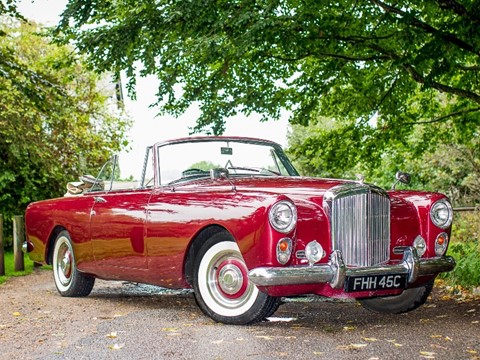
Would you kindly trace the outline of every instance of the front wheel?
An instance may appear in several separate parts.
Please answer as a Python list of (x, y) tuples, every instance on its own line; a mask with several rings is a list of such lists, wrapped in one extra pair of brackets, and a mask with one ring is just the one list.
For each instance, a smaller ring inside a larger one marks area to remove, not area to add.
[(421, 306), (425, 303), (433, 288), (434, 280), (432, 280), (425, 285), (418, 287), (404, 290), (400, 295), (381, 297), (366, 299), (360, 299), (358, 300), (364, 308), (373, 311), (383, 313), (398, 314), (411, 311)]
[(242, 325), (260, 321), (273, 314), (280, 304), (280, 299), (260, 292), (255, 285), (248, 280), (248, 271), (238, 247), (233, 238), (227, 233), (222, 232), (214, 235), (202, 246), (194, 264), (194, 279), (193, 283), (196, 302), (204, 313), (215, 321), (230, 324)]
[(89, 295), (94, 285), (95, 279), (82, 273), (77, 270), (73, 248), (71, 239), (67, 231), (63, 231), (56, 237), (53, 253), (53, 271), (56, 288), (61, 295), (67, 297), (80, 297)]

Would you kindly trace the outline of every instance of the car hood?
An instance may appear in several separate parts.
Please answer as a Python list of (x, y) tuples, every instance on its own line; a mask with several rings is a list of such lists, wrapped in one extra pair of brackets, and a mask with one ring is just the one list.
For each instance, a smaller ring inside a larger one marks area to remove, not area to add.
[(308, 197), (313, 196), (315, 197), (322, 196), (329, 190), (338, 185), (353, 182), (347, 180), (329, 179), (305, 177), (267, 177), (261, 178), (258, 177), (254, 178), (235, 178), (231, 179), (236, 188), (237, 191), (259, 191), (271, 193), (282, 194), (287, 196), (300, 197)]
[[(322, 206), (324, 194), (336, 186), (349, 183), (356, 183), (356, 181), (324, 178), (302, 177), (296, 176), (294, 177), (232, 177), (228, 179), (222, 179), (214, 180), (214, 184), (210, 179), (205, 179), (192, 182), (175, 187), (175, 191), (191, 191), (195, 192), (202, 191), (224, 191), (227, 186), (230, 190), (233, 186), (237, 192), (245, 194), (250, 193), (257, 193), (280, 194), (292, 198), (292, 200), (303, 200), (316, 203)], [(386, 191), (396, 208), (401, 207), (413, 202), (431, 201), (430, 197), (435, 194), (426, 192), (394, 191)], [(377, 186), (370, 184), (365, 184), (373, 187)]]

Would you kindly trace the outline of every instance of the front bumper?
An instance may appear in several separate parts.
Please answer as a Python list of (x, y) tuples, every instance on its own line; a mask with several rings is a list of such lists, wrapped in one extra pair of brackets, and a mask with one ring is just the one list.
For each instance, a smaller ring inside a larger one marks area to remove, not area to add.
[(331, 254), (329, 263), (315, 266), (279, 267), (263, 267), (252, 269), (249, 273), (249, 280), (258, 286), (298, 285), (319, 283), (329, 283), (333, 289), (343, 288), (346, 277), (355, 276), (368, 276), (398, 274), (406, 274), (409, 283), (414, 283), (418, 276), (429, 275), (435, 275), (441, 272), (445, 272), (453, 270), (455, 266), (455, 261), (451, 256), (446, 256), (424, 259), (418, 257), (415, 247), (407, 247), (404, 251), (403, 259), (400, 263), (391, 265), (381, 265), (369, 267), (355, 268), (348, 268), (344, 263), (341, 252), (337, 250)]
[(28, 241), (24, 241), (24, 243), (22, 245), (22, 252), (26, 254), (27, 254), (34, 250), (32, 249), (34, 248), (32, 243)]

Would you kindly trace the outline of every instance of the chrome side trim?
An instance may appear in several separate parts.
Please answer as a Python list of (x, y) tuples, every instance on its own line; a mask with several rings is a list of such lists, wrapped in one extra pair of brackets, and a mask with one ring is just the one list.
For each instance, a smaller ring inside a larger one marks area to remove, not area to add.
[(332, 288), (339, 289), (343, 287), (346, 276), (388, 275), (389, 274), (407, 274), (409, 283), (414, 282), (419, 276), (426, 275), (434, 275), (440, 272), (452, 271), (455, 266), (455, 260), (449, 256), (444, 256), (425, 259), (420, 259), (413, 247), (407, 247), (404, 252), (403, 261), (397, 264), (354, 268), (349, 268), (345, 266), (342, 255), (340, 251), (335, 251), (331, 254), (329, 263), (324, 265), (310, 266), (282, 267), (263, 267), (252, 269), (249, 273), (249, 280), (257, 286), (302, 285), (302, 284), (329, 283)]

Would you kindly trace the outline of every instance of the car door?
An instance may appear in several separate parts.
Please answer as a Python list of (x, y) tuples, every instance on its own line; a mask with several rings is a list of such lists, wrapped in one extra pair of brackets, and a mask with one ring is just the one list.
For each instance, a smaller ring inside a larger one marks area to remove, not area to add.
[(142, 190), (110, 192), (99, 192), (94, 195), (94, 204), (91, 211), (91, 241), (93, 245), (93, 253), (97, 266), (102, 267), (114, 267), (143, 269), (147, 267), (147, 255), (145, 247), (145, 232), (146, 210), (151, 192), (148, 188)]

